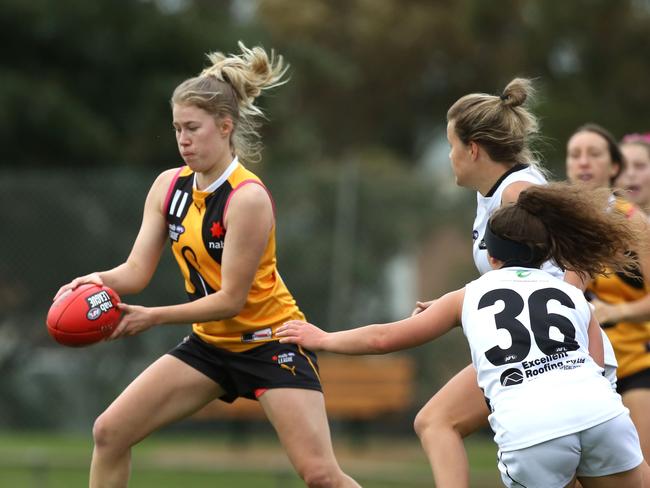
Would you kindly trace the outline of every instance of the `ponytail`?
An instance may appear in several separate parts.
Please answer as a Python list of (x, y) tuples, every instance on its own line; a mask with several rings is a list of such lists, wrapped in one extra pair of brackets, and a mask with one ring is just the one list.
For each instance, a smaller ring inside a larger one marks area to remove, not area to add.
[(539, 137), (539, 127), (538, 120), (528, 107), (529, 102), (534, 98), (535, 89), (531, 80), (523, 78), (514, 78), (505, 88), (500, 96), (478, 93), (474, 93), (463, 96), (450, 107), (447, 114), (447, 122), (453, 122), (456, 133), (461, 141), (466, 145), (471, 141), (481, 145), (492, 159), (496, 162), (530, 164), (544, 174), (547, 173), (536, 160), (532, 145)]
[(255, 103), (256, 98), (264, 91), (286, 83), (285, 75), (288, 69), (282, 57), (271, 51), (270, 57), (262, 47), (247, 48), (243, 43), (239, 41), (240, 55), (227, 55), (220, 52), (206, 54), (211, 64), (196, 77), (187, 79), (176, 88), (171, 99), (171, 104), (190, 104), (203, 109), (217, 119), (228, 116), (232, 119), (234, 127), (231, 140), (235, 152), (243, 161), (256, 162), (261, 159), (262, 145), (258, 131), (261, 124), (260, 119), (264, 118), (263, 112)]

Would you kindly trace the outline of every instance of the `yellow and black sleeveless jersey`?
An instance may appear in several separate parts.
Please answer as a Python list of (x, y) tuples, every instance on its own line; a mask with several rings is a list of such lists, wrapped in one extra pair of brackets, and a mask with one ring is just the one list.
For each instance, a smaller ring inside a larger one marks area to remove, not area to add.
[[(185, 281), (185, 288), (191, 301), (220, 290), (222, 282), (221, 264), (226, 232), (224, 218), (231, 196), (241, 187), (248, 184), (257, 184), (264, 186), (258, 177), (246, 169), (235, 159), (221, 177), (203, 192), (194, 188), (194, 172), (186, 166), (180, 169), (169, 189), (165, 204), (165, 211), (172, 251)], [(236, 352), (244, 351), (273, 339), (274, 330), (287, 320), (304, 318), (278, 272), (276, 265), (275, 225), (274, 224), (249, 293), (245, 306), (236, 317), (212, 322), (194, 323), (193, 330), (207, 343)]]
[[(643, 370), (650, 368), (650, 322), (620, 322), (615, 324), (609, 323), (601, 324), (613, 346), (618, 364), (617, 374), (618, 378), (623, 378)], [(641, 270), (637, 270), (636, 275), (632, 277), (619, 273), (612, 273), (599, 276), (592, 281), (587, 290), (604, 302), (612, 304), (635, 301), (644, 297), (650, 290), (649, 284), (644, 282)], [(630, 203), (618, 198), (614, 205), (614, 209), (629, 217), (637, 211), (636, 207)]]

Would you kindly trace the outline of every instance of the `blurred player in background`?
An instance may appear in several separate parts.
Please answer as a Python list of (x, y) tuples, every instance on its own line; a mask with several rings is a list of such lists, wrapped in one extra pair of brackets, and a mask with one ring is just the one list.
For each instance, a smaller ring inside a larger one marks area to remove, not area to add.
[(626, 191), (625, 197), (638, 206), (648, 215), (650, 215), (650, 133), (643, 134), (629, 134), (624, 136), (619, 146), (626, 162), (625, 168), (617, 179), (615, 186)]
[(354, 487), (359, 485), (342, 472), (334, 456), (315, 355), (301, 347), (279, 343), (272, 333), (286, 320), (304, 318), (276, 268), (274, 207), (269, 193), (258, 177), (241, 164), (259, 160), (261, 145), (257, 131), (261, 111), (254, 103), (261, 91), (283, 84), (286, 71), (281, 57), (270, 56), (260, 47), (249, 49), (240, 43), (240, 55), (209, 54), (211, 65), (200, 74), (181, 83), (172, 94), (173, 129), (185, 167), (163, 171), (154, 182), (146, 199), (141, 228), (128, 259), (116, 268), (79, 277), (60, 288), (57, 296), (84, 283), (105, 284), (123, 295), (141, 292), (153, 277), (166, 241), (170, 239), (172, 251), (184, 278), (189, 303), (157, 307), (120, 305), (124, 315), (112, 338), (134, 335), (160, 324), (193, 323), (193, 332), (174, 348), (143, 371), (96, 420), (93, 431), (95, 444), (90, 473), (90, 487), (124, 487), (129, 480), (132, 446), (165, 425), (188, 416), (216, 398), (231, 402), (238, 397), (258, 399), (297, 472), (309, 487)]
[[(650, 240), (646, 216), (634, 205), (612, 192), (610, 199), (611, 211), (625, 216), (630, 220), (646, 227), (640, 242), (634, 244), (629, 250), (639, 258), (639, 265), (635, 268), (633, 276), (614, 272), (596, 276), (590, 283), (587, 290), (595, 307), (595, 315), (611, 341), (618, 361), (617, 379), (617, 390), (622, 396), (624, 404), (629, 408), (631, 417), (637, 428), (646, 460), (650, 458), (650, 263), (650, 254), (646, 245)], [(568, 180), (582, 188), (610, 188), (625, 168), (625, 159), (614, 138), (606, 129), (595, 124), (587, 124), (577, 129), (570, 137), (567, 144), (566, 164)], [(649, 485), (650, 477), (646, 475)]]
[[(491, 270), (459, 290), (446, 294), (421, 312), (401, 321), (329, 333), (303, 321), (289, 321), (277, 331), (280, 341), (343, 354), (381, 354), (417, 346), (440, 336), (460, 324), (469, 343), (478, 383), (491, 410), (489, 420), (499, 447), (498, 462), (502, 480), (507, 487), (551, 488), (571, 487), (578, 477), (585, 488), (641, 488), (643, 484), (641, 466), (643, 460), (637, 432), (621, 399), (604, 376), (602, 332), (581, 290), (541, 269), (550, 258), (564, 269), (591, 277), (608, 269), (627, 274), (636, 264), (635, 257), (626, 251), (639, 240), (634, 222), (619, 213), (607, 211), (609, 192), (604, 189), (589, 191), (565, 184), (529, 187), (521, 192), (517, 201), (495, 211), (488, 221), (484, 235)], [(423, 445), (435, 440), (424, 437)]]

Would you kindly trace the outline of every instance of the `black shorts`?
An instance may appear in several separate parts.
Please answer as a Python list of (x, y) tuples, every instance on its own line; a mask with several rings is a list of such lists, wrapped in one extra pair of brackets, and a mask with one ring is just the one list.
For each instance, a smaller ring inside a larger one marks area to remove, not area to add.
[(277, 341), (269, 342), (243, 352), (232, 352), (206, 343), (192, 332), (177, 346), (168, 353), (181, 360), (218, 383), (226, 392), (220, 399), (229, 403), (240, 397), (256, 399), (256, 390), (278, 388), (295, 388), (322, 391), (318, 370), (317, 358), (314, 353), (294, 344), (281, 344)]
[(626, 392), (635, 389), (650, 389), (650, 368), (635, 373), (625, 377), (617, 379), (617, 392), (621, 395)]

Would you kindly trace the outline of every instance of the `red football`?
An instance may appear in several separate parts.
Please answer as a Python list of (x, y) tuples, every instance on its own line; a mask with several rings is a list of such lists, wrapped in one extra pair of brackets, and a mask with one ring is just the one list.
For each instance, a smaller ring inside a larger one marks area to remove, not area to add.
[(93, 284), (84, 284), (66, 293), (57, 299), (51, 306), (47, 316), (46, 323), (49, 334), (59, 343), (67, 346), (78, 347), (92, 344), (109, 337), (119, 322), (121, 315), (117, 305), (120, 301), (118, 294), (110, 288)]

